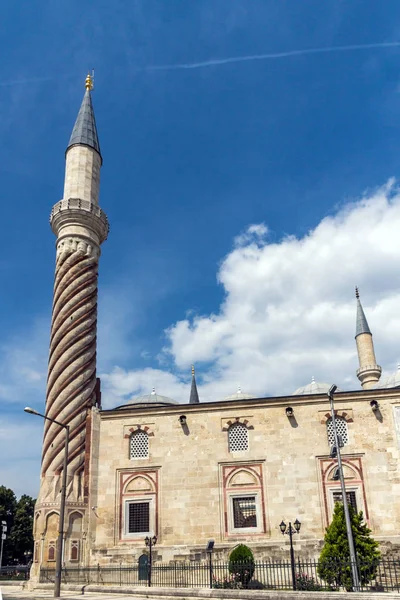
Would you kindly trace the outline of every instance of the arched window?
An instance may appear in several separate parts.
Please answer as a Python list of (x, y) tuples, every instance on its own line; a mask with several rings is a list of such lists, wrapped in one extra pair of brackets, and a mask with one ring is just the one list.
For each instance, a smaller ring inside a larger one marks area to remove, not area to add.
[(248, 450), (249, 445), (248, 436), (248, 431), (245, 425), (240, 423), (236, 423), (231, 425), (228, 431), (228, 440), (229, 452), (233, 452), (242, 451)]
[[(337, 432), (341, 437), (344, 446), (348, 443), (348, 433), (347, 424), (346, 420), (342, 417), (335, 417)], [(326, 423), (327, 429), (328, 442), (331, 447), (335, 443), (333, 424), (331, 417)]]
[(55, 554), (56, 546), (56, 542), (51, 540), (48, 545), (48, 561), (55, 561)]
[(149, 442), (148, 435), (145, 431), (139, 430), (131, 434), (130, 441), (130, 459), (139, 458), (148, 458), (149, 454)]

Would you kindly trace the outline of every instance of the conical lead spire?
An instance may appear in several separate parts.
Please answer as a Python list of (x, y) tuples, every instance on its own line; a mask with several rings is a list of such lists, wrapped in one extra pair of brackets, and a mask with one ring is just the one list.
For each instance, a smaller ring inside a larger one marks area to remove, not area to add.
[(72, 146), (77, 145), (85, 145), (90, 147), (97, 151), (101, 157), (101, 155), (99, 142), (91, 96), (91, 90), (93, 87), (93, 80), (92, 76), (88, 75), (85, 84), (86, 90), (68, 145), (67, 150)]
[(191, 404), (200, 403), (199, 398), (196, 381), (195, 376), (195, 370), (193, 364), (192, 366), (192, 380), (191, 385), (190, 398), (189, 403)]
[(355, 337), (360, 368), (357, 371), (357, 376), (360, 381), (363, 388), (367, 389), (375, 387), (381, 376), (381, 367), (377, 365), (376, 360), (372, 335), (360, 301), (358, 288), (356, 287), (357, 312), (356, 321), (356, 333)]
[(356, 332), (355, 337), (359, 335), (364, 333), (371, 334), (366, 317), (361, 304), (359, 296), (359, 291), (357, 287), (355, 289), (356, 293), (357, 305), (356, 328)]

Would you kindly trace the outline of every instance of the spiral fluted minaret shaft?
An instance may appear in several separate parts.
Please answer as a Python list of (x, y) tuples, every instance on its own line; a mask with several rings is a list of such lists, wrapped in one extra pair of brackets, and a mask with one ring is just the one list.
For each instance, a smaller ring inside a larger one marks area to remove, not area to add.
[[(97, 281), (98, 257), (87, 254), (87, 245), (80, 241), (75, 249), (70, 247), (58, 255), (56, 266), (47, 389), (46, 408), (48, 417), (58, 420), (70, 427), (70, 437), (68, 475), (71, 480), (83, 466), (85, 447), (85, 429), (87, 408), (94, 404), (94, 394), (96, 383), (96, 336), (97, 314)], [(65, 431), (55, 424), (46, 420), (43, 449), (42, 475), (58, 473), (62, 467)]]

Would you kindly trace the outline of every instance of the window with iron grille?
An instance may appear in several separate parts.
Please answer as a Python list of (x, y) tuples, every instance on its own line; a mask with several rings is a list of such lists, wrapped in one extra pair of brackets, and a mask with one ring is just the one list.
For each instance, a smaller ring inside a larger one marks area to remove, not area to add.
[(129, 503), (128, 516), (128, 526), (127, 533), (148, 533), (150, 529), (150, 504), (147, 500), (142, 502), (133, 502)]
[[(347, 424), (346, 420), (342, 417), (335, 417), (337, 433), (341, 436), (343, 444), (344, 445), (348, 444), (348, 433)], [(335, 439), (332, 419), (331, 418), (326, 422), (327, 430), (328, 442), (331, 447), (335, 443)]]
[(256, 500), (255, 496), (245, 496), (241, 497), (232, 497), (233, 519), (234, 528), (257, 528)]
[(54, 541), (49, 541), (48, 550), (48, 561), (55, 561), (55, 556), (56, 542)]
[(79, 559), (79, 540), (73, 540), (71, 541), (70, 550), (70, 560), (73, 561), (78, 561)]
[[(349, 507), (351, 505), (355, 512), (357, 512), (356, 493), (355, 491), (346, 491), (346, 496)], [(343, 499), (342, 493), (343, 492), (339, 491), (337, 492), (333, 492), (333, 496), (334, 504), (338, 503), (338, 502), (342, 503)]]
[(148, 458), (149, 454), (149, 440), (148, 435), (145, 431), (139, 430), (133, 433), (130, 438), (130, 458)]
[(229, 428), (228, 433), (228, 440), (229, 452), (243, 451), (248, 450), (249, 444), (248, 435), (248, 431), (245, 425), (239, 423), (235, 423)]

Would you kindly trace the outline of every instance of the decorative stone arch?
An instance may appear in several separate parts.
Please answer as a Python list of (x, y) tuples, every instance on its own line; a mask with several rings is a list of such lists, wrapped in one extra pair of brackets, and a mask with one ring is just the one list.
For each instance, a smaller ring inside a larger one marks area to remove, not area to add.
[(49, 562), (54, 563), (55, 559), (56, 547), (56, 541), (58, 536), (59, 518), (59, 512), (56, 510), (51, 510), (46, 514), (45, 521), (45, 528), (44, 532), (45, 544), (45, 551), (44, 558), (45, 562)]
[(34, 536), (35, 538), (38, 534), (38, 529), (41, 516), (41, 511), (37, 511), (35, 514), (34, 518), (33, 529)]
[[(344, 461), (342, 465), (344, 478), (346, 482), (350, 482), (356, 480), (361, 480), (361, 475), (358, 468), (357, 470), (356, 465), (345, 462)], [(337, 460), (332, 465), (327, 468), (325, 472), (325, 482), (328, 483), (334, 481), (333, 475), (337, 468)]]
[(235, 419), (233, 420), (224, 421), (223, 428), (222, 426), (222, 431), (226, 432), (234, 425), (240, 424), (241, 425), (245, 427), (249, 430), (253, 430), (254, 426), (250, 424), (248, 419), (242, 419), (239, 417), (235, 417)]
[[(52, 521), (56, 520), (54, 518), (55, 516), (57, 519), (57, 523), (54, 524), (58, 529), (59, 512), (58, 510), (52, 509), (46, 514), (45, 519), (45, 526), (44, 531), (47, 536), (48, 533), (50, 528), (51, 529), (53, 525)], [(49, 528), (49, 524), (50, 522), (50, 526)]]
[(156, 487), (155, 483), (152, 478), (144, 473), (136, 473), (124, 483), (123, 494), (154, 494), (156, 491)]
[(146, 433), (149, 437), (153, 437), (154, 436), (154, 432), (150, 427), (146, 425), (143, 426), (139, 424), (128, 429), (128, 433), (125, 433), (124, 438), (129, 440), (131, 436), (139, 431), (142, 431)]
[(257, 471), (252, 469), (249, 467), (239, 467), (231, 472), (227, 478), (226, 487), (231, 488), (239, 489), (243, 487), (249, 488), (255, 486), (260, 487), (262, 483), (260, 475)]
[[(335, 417), (343, 418), (347, 423), (353, 423), (353, 413), (352, 409), (335, 409), (334, 414), (335, 412)], [(325, 413), (321, 411), (320, 414), (320, 420), (321, 424), (326, 425), (329, 420), (330, 418), (331, 420), (331, 412), (327, 412)]]

